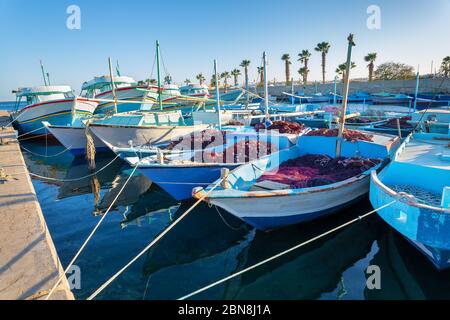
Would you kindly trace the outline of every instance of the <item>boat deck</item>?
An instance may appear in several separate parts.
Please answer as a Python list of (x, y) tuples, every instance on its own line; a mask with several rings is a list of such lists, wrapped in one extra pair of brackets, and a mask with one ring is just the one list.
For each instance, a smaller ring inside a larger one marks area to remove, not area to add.
[(441, 138), (429, 139), (412, 138), (410, 142), (406, 147), (405, 151), (398, 156), (396, 160), (397, 162), (410, 163), (421, 166), (428, 167), (432, 167), (440, 169), (450, 170), (450, 139)]

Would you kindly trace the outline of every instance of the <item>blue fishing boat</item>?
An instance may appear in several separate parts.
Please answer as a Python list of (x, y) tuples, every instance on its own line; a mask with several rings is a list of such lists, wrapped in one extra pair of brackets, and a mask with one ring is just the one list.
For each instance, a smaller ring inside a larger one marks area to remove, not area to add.
[[(158, 150), (150, 149), (146, 150), (142, 148), (132, 150), (122, 149), (112, 149), (132, 166), (136, 166), (153, 182), (158, 185), (177, 200), (184, 200), (192, 197), (192, 188), (199, 186), (206, 187), (221, 176), (222, 169), (231, 170), (245, 163), (268, 154), (274, 151), (291, 147), (299, 136), (309, 131), (307, 127), (299, 134), (282, 134), (265, 131), (258, 132), (252, 127), (237, 127), (227, 131), (217, 131), (219, 135), (210, 146), (198, 150), (188, 149), (191, 145), (191, 138), (186, 139), (188, 148), (174, 149), (168, 151)], [(222, 133), (225, 144), (218, 144), (218, 140), (222, 139)], [(150, 153), (155, 154), (143, 158), (142, 156)]]
[(450, 264), (450, 143), (450, 135), (437, 134), (415, 133), (407, 138), (396, 152), (390, 164), (379, 173), (371, 172), (370, 201), (375, 209), (385, 205), (391, 204), (377, 211), (384, 221), (401, 234), (429, 259), (439, 270), (448, 268)]
[[(97, 102), (80, 97), (74, 95), (72, 89), (68, 86), (41, 86), (33, 87), (21, 88), (15, 91), (17, 98), (16, 109), (11, 114), (14, 124), (22, 134), (26, 133), (34, 135), (46, 135), (47, 131), (41, 121), (46, 121), (52, 124), (59, 125), (70, 125), (79, 118), (84, 118), (92, 115), (97, 106)], [(22, 101), (27, 101), (24, 107)]]
[(450, 108), (429, 108), (431, 109), (422, 110), (412, 113), (411, 114), (411, 123), (418, 127), (423, 132), (431, 133), (450, 134)]
[(372, 94), (372, 100), (373, 104), (381, 104), (400, 105), (406, 105), (410, 104), (413, 99), (413, 98), (405, 94), (396, 94), (381, 92), (383, 93), (378, 93)]
[[(198, 187), (193, 190), (193, 196), (204, 201), (222, 208), (256, 228), (262, 230), (268, 230), (315, 219), (336, 212), (355, 201), (365, 196), (369, 189), (370, 171), (379, 169), (382, 164), (399, 142), (399, 138), (388, 135), (372, 134), (370, 141), (356, 141), (352, 142), (345, 140), (341, 143), (341, 157), (336, 160), (336, 149), (337, 137), (314, 136), (306, 135), (301, 136), (294, 147), (274, 153), (263, 158), (241, 166), (234, 170), (221, 182), (217, 180), (206, 188)], [(363, 164), (343, 178), (333, 179), (319, 174), (322, 167), (337, 166), (343, 168), (348, 164), (357, 162)], [(308, 167), (302, 163), (297, 165), (299, 159), (310, 161), (312, 167)], [(283, 183), (278, 179), (280, 175), (280, 168), (283, 168)], [(303, 180), (302, 175), (311, 175), (310, 180)], [(213, 190), (210, 190), (220, 182), (222, 184)]]

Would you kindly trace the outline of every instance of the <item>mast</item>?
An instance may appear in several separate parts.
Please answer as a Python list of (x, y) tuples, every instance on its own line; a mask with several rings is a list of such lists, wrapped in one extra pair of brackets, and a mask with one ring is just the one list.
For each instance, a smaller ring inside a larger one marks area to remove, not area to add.
[(347, 105), (349, 87), (351, 63), (352, 47), (356, 45), (353, 41), (353, 34), (350, 34), (347, 39), (348, 43), (347, 60), (346, 65), (345, 82), (344, 86), (343, 97), (342, 107), (339, 125), (339, 129), (337, 138), (336, 143), (336, 158), (340, 157), (341, 151), (341, 145), (343, 134), (345, 124)]
[(265, 50), (263, 53), (263, 66), (264, 84), (264, 96), (265, 114), (267, 115), (269, 114), (268, 110), (269, 104), (268, 95), (268, 91), (267, 72), (267, 58)]
[(292, 76), (291, 81), (291, 87), (292, 101), (292, 105), (296, 104), (295, 103), (294, 92), (294, 79)]
[(414, 112), (416, 112), (417, 102), (419, 88), (419, 84), (420, 80), (419, 72), (418, 70), (416, 77), (416, 84), (415, 91), (414, 108)]
[(157, 39), (156, 44), (156, 52), (157, 68), (157, 72), (158, 90), (158, 101), (160, 110), (163, 110), (162, 100), (161, 89), (161, 85), (160, 66), (160, 51), (159, 42)]
[(40, 60), (40, 65), (43, 78), (44, 82), (45, 87), (46, 86), (48, 85), (47, 82), (46, 76), (45, 74), (44, 67), (42, 63), (42, 60)]
[(220, 96), (218, 79), (217, 62), (216, 58), (214, 61), (214, 69), (215, 81), (216, 99), (216, 107), (218, 115), (218, 120), (219, 130), (221, 130), (221, 119), (220, 100)]
[(333, 104), (336, 105), (337, 101), (336, 97), (337, 93), (337, 76), (335, 76), (334, 79), (334, 91), (333, 100)]
[(117, 99), (115, 89), (115, 85), (114, 81), (112, 68), (111, 57), (109, 57), (108, 60), (109, 67), (110, 81), (113, 95), (114, 103), (114, 113), (117, 113), (118, 109), (117, 108)]

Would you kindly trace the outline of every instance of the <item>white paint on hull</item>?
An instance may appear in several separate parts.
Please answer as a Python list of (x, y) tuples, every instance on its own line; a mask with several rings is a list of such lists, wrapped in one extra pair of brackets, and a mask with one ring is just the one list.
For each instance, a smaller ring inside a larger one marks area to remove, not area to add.
[(209, 125), (179, 126), (143, 126), (139, 127), (133, 126), (121, 126), (101, 125), (91, 124), (90, 128), (92, 132), (110, 148), (114, 147), (118, 148), (129, 147), (131, 142), (133, 146), (155, 145), (157, 144), (168, 143), (179, 137), (187, 135), (195, 131), (200, 131), (209, 128)]

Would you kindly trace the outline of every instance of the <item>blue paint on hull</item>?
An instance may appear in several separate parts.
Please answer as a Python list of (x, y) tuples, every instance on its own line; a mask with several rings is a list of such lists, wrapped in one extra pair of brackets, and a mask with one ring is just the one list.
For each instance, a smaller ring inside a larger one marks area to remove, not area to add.
[[(130, 103), (119, 103), (121, 104), (117, 104), (117, 112), (120, 113), (135, 111), (136, 111), (140, 110), (142, 106), (149, 106), (147, 105), (138, 104)], [(94, 115), (100, 114), (111, 113), (114, 111), (114, 105), (107, 106), (102, 108), (101, 105), (95, 110)]]
[(72, 123), (73, 117), (68, 109), (67, 113), (59, 115), (55, 115), (48, 118), (42, 119), (41, 118), (23, 123), (19, 119), (16, 123), (17, 128), (21, 134), (27, 133), (33, 131), (31, 135), (41, 135), (49, 133), (43, 126), (42, 121), (46, 121), (53, 125), (65, 126), (68, 124)]
[[(86, 155), (86, 148), (78, 148), (76, 149), (70, 149), (70, 152), (76, 157), (78, 157)], [(110, 149), (106, 147), (97, 147), (96, 149), (96, 153), (110, 152)]]
[(227, 168), (231, 170), (239, 165), (216, 165), (218, 166), (180, 167), (154, 167), (140, 168), (143, 174), (153, 182), (159, 186), (177, 200), (184, 200), (192, 197), (192, 189), (199, 186), (206, 187), (216, 180), (220, 178), (222, 168)]

